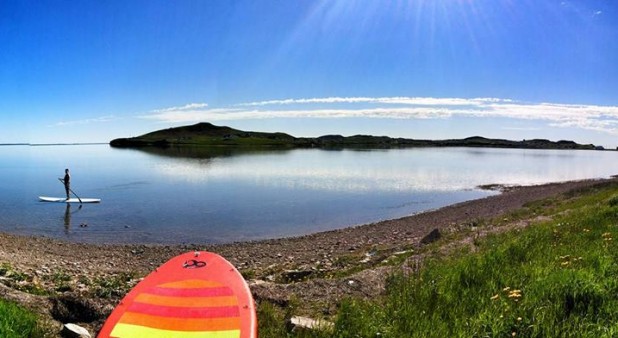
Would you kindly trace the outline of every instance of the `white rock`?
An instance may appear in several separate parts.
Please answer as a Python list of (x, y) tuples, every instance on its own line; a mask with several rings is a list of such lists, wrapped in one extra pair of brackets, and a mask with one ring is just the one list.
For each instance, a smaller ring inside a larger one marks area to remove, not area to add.
[(294, 316), (290, 318), (290, 322), (295, 328), (312, 329), (322, 329), (333, 328), (334, 324), (325, 320), (317, 320), (306, 317)]
[(75, 324), (67, 323), (69, 324), (64, 324), (61, 334), (62, 334), (62, 337), (71, 338), (91, 338), (90, 334), (86, 329)]

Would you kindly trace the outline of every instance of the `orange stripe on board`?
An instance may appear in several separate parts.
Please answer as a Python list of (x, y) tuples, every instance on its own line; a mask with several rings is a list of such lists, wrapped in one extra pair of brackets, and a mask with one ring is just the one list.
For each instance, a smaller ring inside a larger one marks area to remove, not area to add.
[(212, 297), (195, 297), (191, 298), (187, 297), (172, 297), (149, 294), (139, 294), (134, 301), (135, 302), (153, 305), (161, 305), (173, 307), (217, 307), (238, 305), (238, 299), (234, 296)]
[(141, 313), (145, 314), (175, 318), (212, 318), (235, 317), (240, 317), (240, 306), (208, 307), (176, 307), (156, 305), (133, 302), (124, 310), (131, 312)]
[(179, 297), (211, 297), (226, 296), (230, 296), (234, 295), (234, 291), (228, 287), (219, 287), (197, 288), (174, 288), (152, 287), (145, 291), (145, 293), (162, 296)]
[(200, 280), (184, 280), (182, 281), (172, 282), (158, 285), (159, 287), (168, 288), (199, 288), (216, 287), (223, 286), (223, 284), (214, 281)]
[(148, 327), (165, 330), (190, 331), (218, 331), (239, 330), (241, 326), (240, 317), (218, 318), (181, 319), (175, 318), (169, 318), (138, 313), (126, 312), (119, 321), (119, 323)]

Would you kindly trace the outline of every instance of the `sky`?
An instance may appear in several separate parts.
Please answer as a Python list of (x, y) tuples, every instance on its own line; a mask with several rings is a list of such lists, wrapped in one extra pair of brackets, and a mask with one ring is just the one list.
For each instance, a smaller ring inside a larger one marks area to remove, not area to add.
[(618, 1), (614, 0), (253, 0), (109, 0), (0, 0), (0, 143), (51, 143), (108, 142), (114, 138), (136, 136), (155, 130), (203, 122), (254, 131), (285, 132), (295, 136), (314, 137), (327, 134), (364, 134), (423, 139), (463, 138), (475, 135), (494, 138), (568, 140), (615, 149), (618, 145)]

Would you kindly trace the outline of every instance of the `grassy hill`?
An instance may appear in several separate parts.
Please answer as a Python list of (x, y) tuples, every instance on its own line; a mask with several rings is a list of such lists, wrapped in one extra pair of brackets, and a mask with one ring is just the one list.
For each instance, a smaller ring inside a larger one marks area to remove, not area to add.
[(283, 133), (273, 133), (246, 131), (239, 130), (224, 126), (218, 126), (208, 123), (200, 123), (193, 125), (166, 129), (152, 132), (136, 137), (111, 140), (110, 145), (116, 147), (137, 147), (202, 146), (230, 146), (255, 147), (319, 148), (382, 148), (405, 147), (486, 147), (509, 148), (550, 149), (599, 149), (592, 144), (584, 145), (578, 144), (572, 141), (553, 141), (542, 139), (515, 141), (500, 139), (490, 139), (478, 136), (461, 139), (439, 140), (431, 140), (396, 138), (384, 136), (358, 135), (345, 137), (340, 135), (327, 135), (314, 138), (299, 138)]
[(222, 126), (218, 126), (208, 123), (199, 123), (194, 125), (172, 128), (151, 132), (138, 137), (116, 139), (111, 141), (111, 145), (117, 147), (163, 146), (180, 145), (204, 145), (202, 146), (217, 145), (252, 146), (283, 146), (294, 144), (297, 139), (294, 137), (284, 133), (273, 133), (251, 132), (244, 131)]

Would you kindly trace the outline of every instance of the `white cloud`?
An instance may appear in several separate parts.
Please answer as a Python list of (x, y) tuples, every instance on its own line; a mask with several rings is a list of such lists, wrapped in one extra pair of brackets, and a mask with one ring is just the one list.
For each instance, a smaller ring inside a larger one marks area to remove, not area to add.
[(383, 97), (379, 98), (361, 97), (330, 97), (326, 98), (296, 99), (273, 100), (238, 104), (237, 106), (259, 106), (278, 105), (305, 104), (324, 103), (328, 104), (341, 103), (347, 103), (351, 104), (358, 103), (363, 103), (380, 104), (378, 103), (391, 104), (418, 105), (472, 105), (485, 102), (511, 102), (513, 100), (493, 98), (476, 98), (472, 99), (450, 98), (413, 97)]
[(168, 112), (189, 111), (197, 109), (205, 108), (209, 105), (205, 103), (191, 103), (183, 106), (171, 107), (161, 109), (153, 110), (153, 112), (159, 113)]
[[(445, 119), (457, 116), (468, 117), (503, 118), (526, 120), (546, 121), (549, 126), (577, 128), (604, 132), (618, 135), (618, 106), (578, 105), (550, 103), (529, 103), (497, 98), (471, 98), (389, 97), (372, 98), (368, 97), (328, 97), (321, 98), (273, 100), (238, 104), (229, 108), (203, 109), (207, 104), (193, 104), (180, 107), (155, 110), (138, 117), (170, 123), (256, 119), (293, 118), (369, 118), (392, 119)], [(293, 104), (295, 109), (285, 109)], [(321, 104), (316, 108), (314, 104)]]
[(84, 119), (80, 120), (66, 121), (62, 121), (58, 122), (51, 126), (58, 126), (60, 127), (76, 125), (81, 125), (95, 123), (110, 122), (118, 119), (117, 117), (112, 115), (107, 115), (109, 116), (105, 116), (94, 118)]
[(225, 116), (240, 110), (236, 109), (202, 109), (204, 110), (196, 109), (191, 109), (169, 110), (170, 108), (165, 109), (154, 110), (150, 113), (137, 116), (139, 118), (144, 119), (148, 119), (162, 122), (181, 123), (187, 123), (211, 120), (221, 120), (221, 118), (217, 118), (217, 116)]
[(537, 131), (541, 129), (537, 127), (503, 127), (500, 129), (505, 130), (523, 131)]

